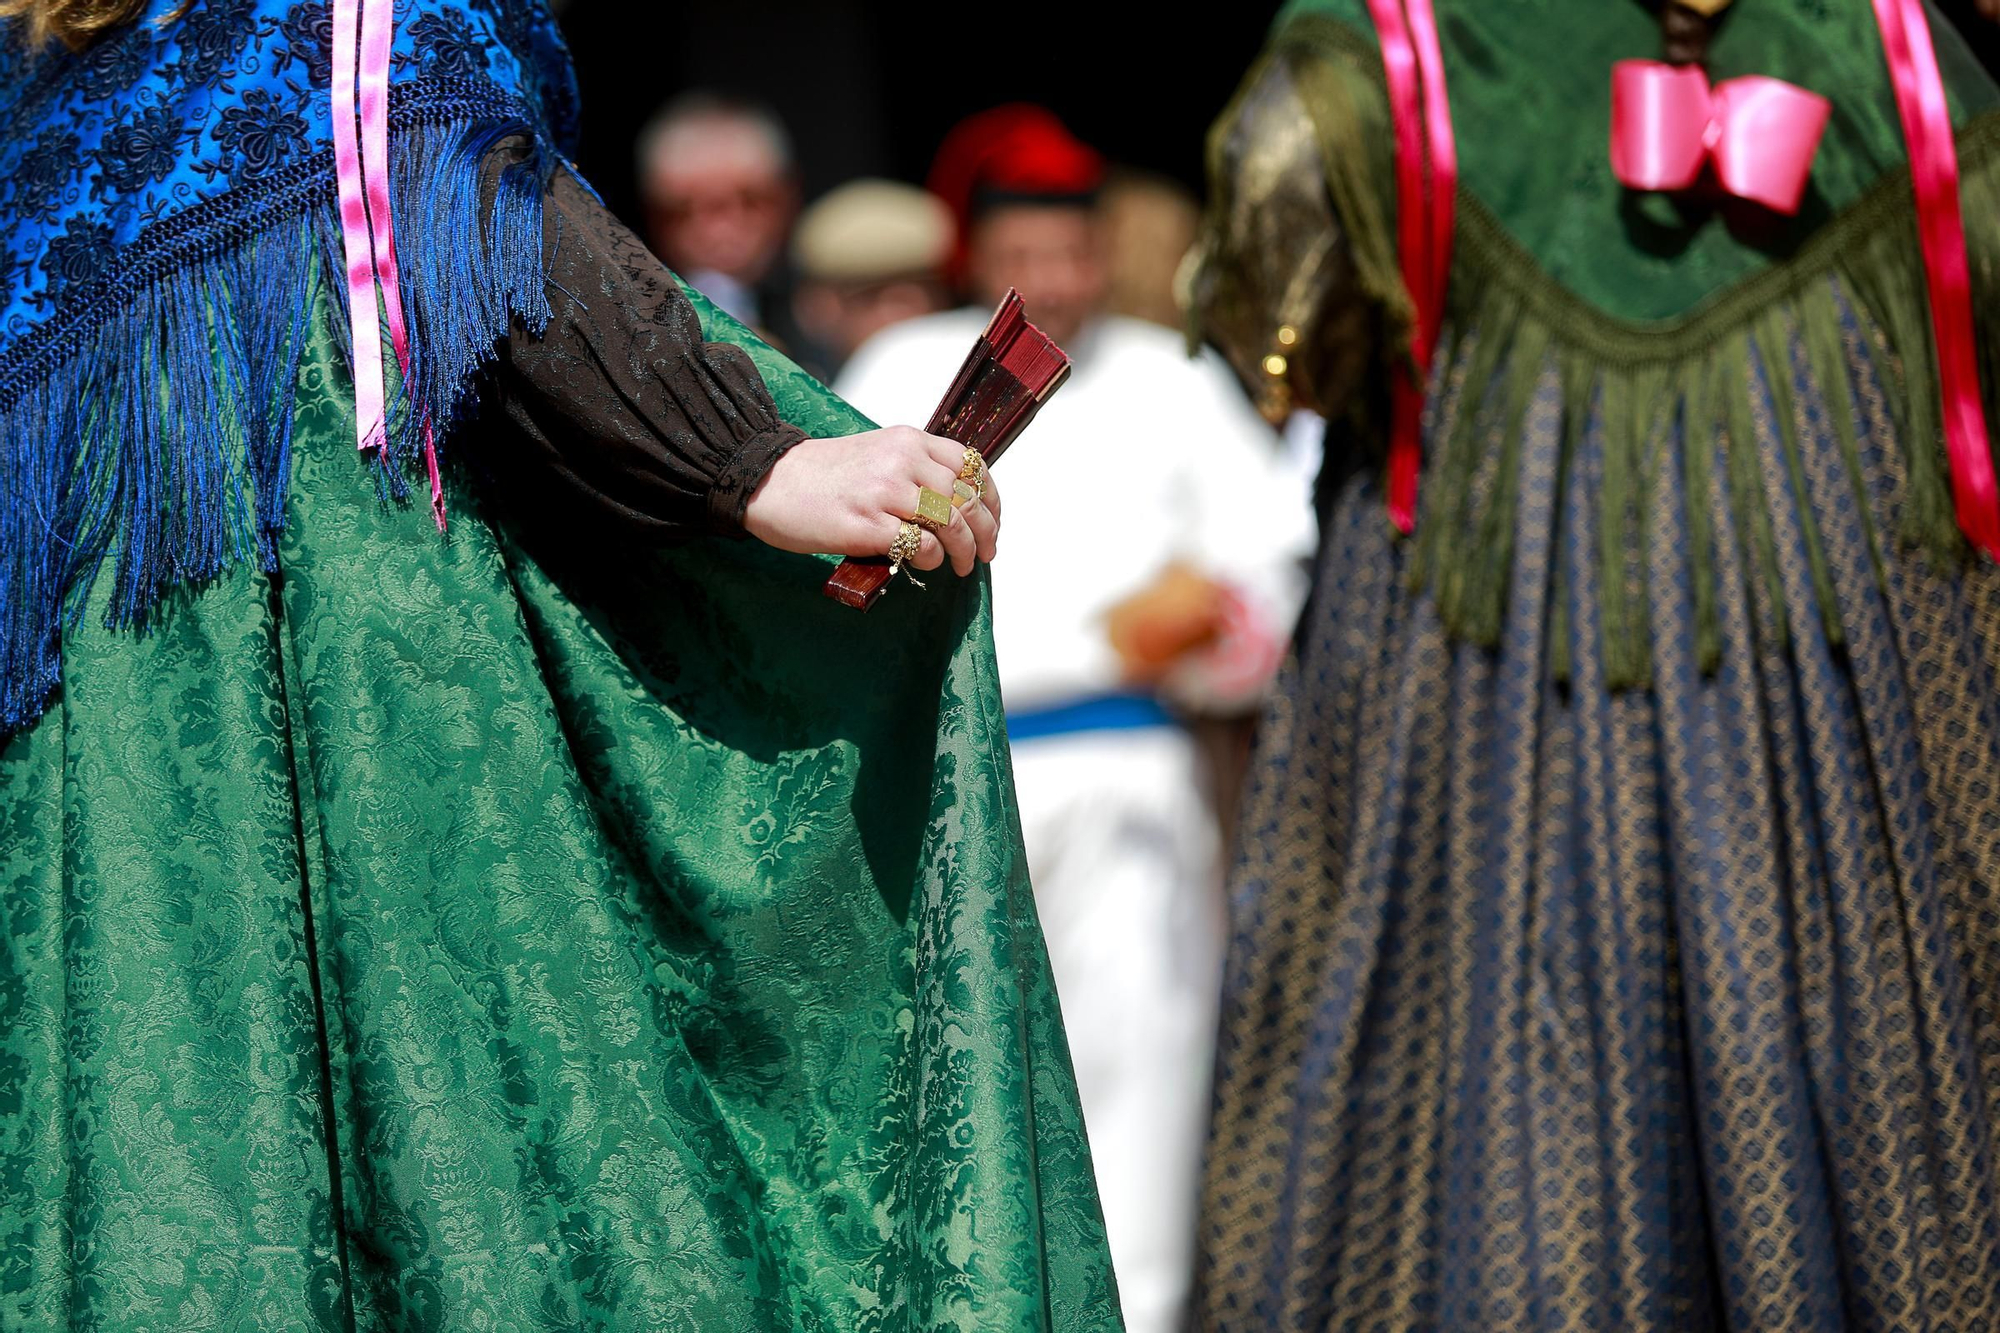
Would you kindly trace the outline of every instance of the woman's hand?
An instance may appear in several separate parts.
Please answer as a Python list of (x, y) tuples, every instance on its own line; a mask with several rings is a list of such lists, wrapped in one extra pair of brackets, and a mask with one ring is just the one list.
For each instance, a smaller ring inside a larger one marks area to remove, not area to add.
[[(777, 462), (751, 497), (745, 516), (746, 531), (773, 547), (799, 553), (826, 553), (847, 556), (886, 555), (900, 527), (916, 510), (919, 486), (950, 496), (964, 458), (964, 446), (908, 427), (890, 427), (845, 437), (808, 440), (792, 447)], [(926, 532), (912, 565), (921, 571), (938, 568), (948, 554), (958, 575), (970, 574), (976, 561), (994, 559), (999, 525), (999, 495), (989, 474), (985, 497), (954, 509), (950, 524), (937, 534)]]

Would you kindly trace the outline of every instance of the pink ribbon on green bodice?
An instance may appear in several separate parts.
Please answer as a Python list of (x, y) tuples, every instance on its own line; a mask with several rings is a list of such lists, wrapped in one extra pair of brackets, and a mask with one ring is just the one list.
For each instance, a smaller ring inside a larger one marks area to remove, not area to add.
[(1421, 438), (1423, 397), (1442, 320), (1453, 247), (1457, 162), (1445, 77), (1432, 0), (1368, 0), (1380, 43), (1395, 134), (1399, 254), (1404, 282), (1415, 308), (1411, 373), (1398, 375), (1392, 386), (1392, 415), (1388, 465), (1388, 504), (1391, 520), (1404, 535), (1413, 532), (1422, 453)]
[(1945, 443), (1950, 463), (1957, 519), (1966, 536), (1987, 555), (2000, 559), (2000, 501), (1978, 376), (1968, 261), (1960, 201), (1959, 170), (1949, 112), (1922, 0), (1873, 0), (1907, 145), (1938, 363)]
[[(364, 451), (386, 447), (387, 392), (380, 331), (386, 319), (391, 346), (406, 385), (411, 366), (409, 332), (402, 304), (389, 185), (388, 86), (394, 30), (394, 0), (334, 0), (332, 14), (332, 127), (349, 309), (358, 447)], [(423, 445), (435, 518), (442, 532), (447, 520), (431, 424), (422, 423)]]
[[(2000, 559), (2000, 498), (1979, 382), (1957, 158), (1949, 111), (1922, 0), (1872, 0), (1907, 147), (1936, 349), (1944, 435), (1959, 526), (1980, 550)], [(1734, 78), (1712, 88), (1700, 68), (1630, 59), (1613, 66), (1611, 149), (1613, 172), (1627, 187), (1674, 191), (1692, 186), (1710, 163), (1725, 191), (1787, 214), (1796, 212), (1831, 109), (1824, 98), (1763, 75)]]
[(1614, 174), (1624, 186), (1646, 191), (1680, 191), (1694, 186), (1710, 163), (1723, 190), (1789, 216), (1797, 211), (1807, 185), (1814, 156), (1832, 108), (1827, 99), (1779, 79), (1756, 75), (1733, 78), (1712, 87), (1700, 66), (1628, 59), (1613, 65), (1611, 155)]

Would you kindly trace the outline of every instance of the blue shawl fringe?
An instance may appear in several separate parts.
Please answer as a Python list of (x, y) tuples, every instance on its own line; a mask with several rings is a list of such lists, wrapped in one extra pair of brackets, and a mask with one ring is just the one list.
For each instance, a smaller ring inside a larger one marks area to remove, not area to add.
[[(139, 629), (171, 590), (203, 584), (250, 557), (274, 571), (286, 512), (295, 389), (318, 298), (328, 296), (335, 338), (351, 366), (340, 233), (330, 153), (251, 195), (236, 191), (184, 213), (131, 246), (89, 299), (16, 344), (0, 367), (0, 736), (35, 721), (60, 681), (61, 638), (79, 623), (108, 556), (113, 556), (104, 622), (112, 629)], [(481, 162), (488, 149), (508, 136), (534, 136), (527, 120), (497, 105), (468, 120), (463, 98), (442, 103), (405, 102), (392, 110), (392, 189), (402, 293), (411, 331), (411, 372), (395, 389), (379, 479), (385, 498), (405, 499), (428, 420), (440, 449), (475, 405), (479, 375), (515, 322), (538, 334), (549, 320), (542, 249), (542, 201), (555, 154), (541, 147), (504, 171), (491, 209), (481, 207)]]

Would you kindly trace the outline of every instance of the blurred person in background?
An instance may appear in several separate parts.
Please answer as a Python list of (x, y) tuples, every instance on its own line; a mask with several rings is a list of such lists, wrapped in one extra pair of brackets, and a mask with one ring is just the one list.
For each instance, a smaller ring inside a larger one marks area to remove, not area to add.
[(1179, 330), (1185, 321), (1174, 288), (1175, 275), (1195, 239), (1200, 219), (1199, 206), (1192, 193), (1175, 181), (1149, 172), (1120, 167), (1109, 175), (1099, 201), (1108, 274), (1106, 310)]
[(649, 246), (660, 259), (719, 307), (801, 360), (812, 360), (816, 350), (803, 339), (791, 316), (786, 243), (800, 206), (792, 138), (774, 112), (755, 103), (697, 90), (668, 102), (643, 129), (636, 143), (635, 160)]
[(949, 209), (934, 195), (913, 185), (865, 178), (835, 188), (802, 213), (790, 247), (799, 282), (793, 309), (799, 328), (823, 353), (828, 370), (835, 370), (867, 339), (890, 325), (944, 309), (950, 302), (945, 272), (954, 248), (955, 224)]
[(1074, 357), (1074, 378), (1038, 417), (1033, 439), (1007, 456), (1010, 558), (994, 568), (997, 648), (1029, 867), (1069, 1031), (1122, 1302), (1132, 1333), (1168, 1333), (1181, 1327), (1191, 1284), (1195, 1205), (1220, 974), (1222, 919), (1216, 826), (1206, 803), (1197, 748), (1168, 710), (1236, 707), (1260, 693), (1275, 668), (1300, 595), (1309, 518), (1277, 466), (1277, 443), (1218, 360), (1189, 360), (1178, 334), (1104, 311), (1111, 277), (1097, 206), (1103, 162), (1043, 109), (1014, 106), (974, 116), (945, 139), (931, 185), (963, 221), (957, 268), (975, 305), (890, 327), (860, 349), (839, 379), (840, 392), (863, 411), (889, 420), (928, 412), (1007, 287), (1019, 288), (1031, 318)]
[[(1112, 169), (1100, 194), (1098, 206), (1108, 275), (1106, 310), (1180, 331), (1186, 322), (1176, 278), (1198, 234), (1200, 206), (1192, 192), (1170, 178), (1127, 166)], [(1246, 709), (1185, 719), (1202, 752), (1218, 825), (1227, 844), (1235, 837), (1240, 787), (1248, 768), (1255, 723), (1254, 711)], [(1297, 419), (1284, 427), (1280, 451), (1284, 465), (1291, 470), (1298, 506), (1309, 512), (1317, 463), (1318, 421)]]

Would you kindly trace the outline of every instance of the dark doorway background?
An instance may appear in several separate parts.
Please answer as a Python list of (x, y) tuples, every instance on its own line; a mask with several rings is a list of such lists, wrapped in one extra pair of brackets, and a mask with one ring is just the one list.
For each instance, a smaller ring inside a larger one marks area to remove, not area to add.
[[(1082, 137), (1119, 163), (1157, 171), (1200, 189), (1202, 138), (1257, 52), (1279, 0), (1241, 0), (1181, 8), (1090, 0), (1056, 0), (1037, 18), (947, 5), (875, 0), (569, 0), (558, 8), (575, 56), (583, 93), (584, 135), (580, 165), (618, 213), (634, 219), (631, 143), (655, 107), (695, 86), (761, 99), (783, 116), (798, 145), (803, 182), (808, 198), (857, 175), (876, 174), (920, 182), (943, 134), (961, 117), (1004, 101), (1037, 101), (1054, 109)], [(1940, 0), (1992, 69), (2000, 70), (2000, 26), (1979, 19), (1970, 0)]]
[(2000, 24), (1981, 18), (1971, 0), (1940, 0), (1940, 9), (1961, 28), (1989, 72), (2000, 78)]
[(881, 0), (712, 0), (642, 4), (624, 0), (570, 0), (559, 11), (576, 60), (583, 95), (584, 139), (579, 165), (620, 215), (633, 219), (631, 146), (638, 131), (661, 101), (695, 86), (760, 99), (779, 111), (797, 142), (807, 196), (866, 173), (920, 181), (943, 134), (963, 116), (1005, 101), (1040, 101), (1115, 162), (1160, 172), (1200, 188), (1202, 137), (1257, 53), (1278, 0), (1245, 0), (1186, 8), (1057, 0), (1034, 19), (1000, 10)]

